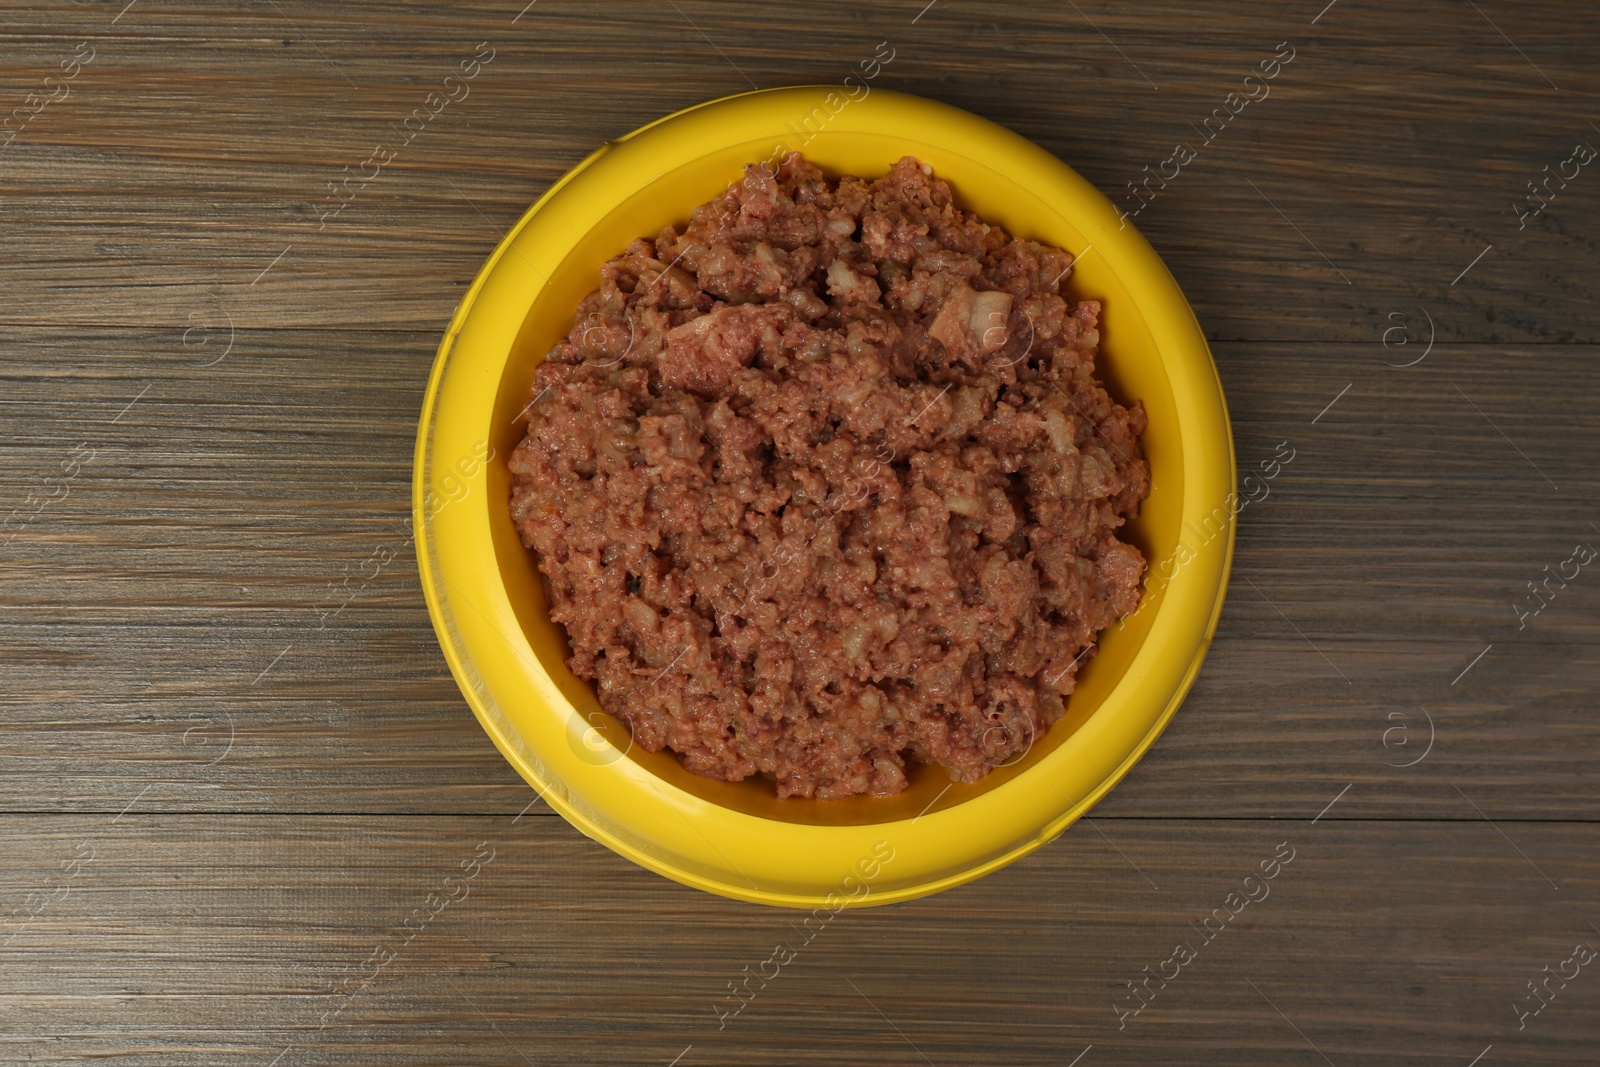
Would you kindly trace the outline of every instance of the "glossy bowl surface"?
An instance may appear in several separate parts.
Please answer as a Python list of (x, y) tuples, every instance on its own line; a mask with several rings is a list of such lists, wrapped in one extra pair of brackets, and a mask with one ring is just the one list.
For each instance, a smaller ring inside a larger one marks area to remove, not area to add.
[[(644, 867), (703, 890), (764, 904), (826, 909), (893, 902), (930, 894), (991, 872), (1053, 839), (1124, 776), (1166, 725), (1197, 673), (1220, 613), (1233, 544), (1234, 463), (1227, 411), (1207, 344), (1185, 298), (1152, 248), (1087, 181), (1043, 149), (998, 125), (935, 101), (879, 90), (851, 100), (842, 87), (809, 86), (747, 93), (684, 110), (601, 147), (553, 186), (504, 237), (463, 299), (441, 343), (426, 394), (415, 455), (414, 519), (422, 584), (445, 656), (469, 703), (496, 746), (546, 801), (581, 831)], [(726, 784), (690, 775), (671, 754), (641, 751), (565, 665), (566, 637), (548, 616), (535, 566), (509, 519), (507, 457), (523, 433), (535, 365), (572, 324), (579, 300), (598, 285), (598, 267), (636, 237), (654, 235), (739, 179), (745, 164), (797, 150), (830, 173), (877, 178), (901, 155), (915, 155), (951, 184), (960, 205), (1011, 231), (1076, 253), (1072, 294), (1103, 302), (1100, 377), (1118, 400), (1143, 400), (1150, 422), (1143, 439), (1154, 487), (1126, 534), (1151, 561), (1141, 608), (1104, 634), (1060, 720), (1023, 757), (973, 785), (952, 784), (940, 768), (917, 768), (902, 796), (831, 801), (779, 800), (765, 779)]]

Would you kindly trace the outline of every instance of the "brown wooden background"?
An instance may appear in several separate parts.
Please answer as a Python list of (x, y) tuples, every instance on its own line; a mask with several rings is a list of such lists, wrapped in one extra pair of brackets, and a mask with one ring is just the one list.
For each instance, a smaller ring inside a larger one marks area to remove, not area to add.
[[(1600, 9), (1581, 3), (1445, 2), (999, 3), (911, 0), (763, 5), (677, 0), (614, 6), (568, 0), (329, 4), (292, 0), (52, 2), (7, 5), (0, 15), (0, 104), (28, 118), (0, 153), (0, 605), (0, 1062), (140, 1065), (543, 1064), (1593, 1064), (1600, 1061), (1600, 963), (1581, 969), (1520, 1030), (1516, 1003), (1583, 943), (1600, 950), (1599, 566), (1588, 566), (1520, 630), (1513, 604), (1584, 541), (1599, 547), (1600, 166), (1587, 165), (1523, 226), (1513, 205), (1584, 142), (1600, 147)], [(1296, 458), (1242, 516), (1233, 587), (1209, 661), (1172, 728), (1095, 814), (1025, 861), (970, 886), (912, 904), (841, 915), (723, 1030), (713, 1009), (793, 931), (797, 915), (710, 898), (630, 866), (535, 804), (472, 719), (437, 652), (405, 524), (414, 425), (435, 343), (460, 295), (501, 233), (546, 186), (603, 140), (699, 100), (758, 86), (839, 80), (887, 39), (896, 53), (875, 84), (962, 105), (1037, 140), (1113, 194), (1169, 154), (1282, 41), (1296, 58), (1137, 220), (1188, 293), (1214, 345), (1246, 470), (1287, 440)], [(1296, 861), (1123, 1030), (1111, 1007), (1283, 840)], [(329, 190), (482, 41), (496, 57), (352, 204), (319, 230)], [(409, 936), (402, 924), (484, 842), (495, 851), (468, 894)], [(61, 61), (94, 53), (67, 82)]]

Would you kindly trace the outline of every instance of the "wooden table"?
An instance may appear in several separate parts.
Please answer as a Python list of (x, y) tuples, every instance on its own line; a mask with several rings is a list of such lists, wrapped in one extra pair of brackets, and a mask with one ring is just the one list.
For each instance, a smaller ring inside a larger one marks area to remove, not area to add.
[[(777, 7), (683, 0), (625, 6), (542, 0), (334, 5), (292, 0), (37, 0), (2, 14), (4, 252), (0, 755), (0, 1062), (140, 1065), (524, 1064), (1595, 1064), (1600, 1054), (1600, 917), (1596, 691), (1600, 684), (1600, 567), (1577, 562), (1599, 535), (1600, 175), (1574, 146), (1600, 146), (1594, 5), (1306, 3), (822, 3)], [(1173, 269), (1211, 338), (1231, 407), (1242, 475), (1285, 446), (1294, 456), (1242, 514), (1231, 596), (1199, 683), (1161, 741), (1094, 814), (1027, 859), (975, 884), (912, 904), (842, 914), (732, 1019), (728, 986), (800, 936), (794, 914), (716, 899), (648, 874), (586, 839), (540, 803), (489, 744), (445, 670), (419, 590), (408, 525), (411, 448), (426, 374), (450, 311), (499, 236), (541, 191), (600, 142), (687, 104), (757, 86), (839, 81), (885, 42), (895, 55), (874, 84), (962, 105), (1037, 140), (1120, 200)], [(452, 72), (478, 56), (477, 76), (367, 183), (344, 184)], [(1294, 858), (1234, 917), (1231, 895), (1274, 853)], [(470, 893), (436, 912), (436, 891), (476, 857)]]

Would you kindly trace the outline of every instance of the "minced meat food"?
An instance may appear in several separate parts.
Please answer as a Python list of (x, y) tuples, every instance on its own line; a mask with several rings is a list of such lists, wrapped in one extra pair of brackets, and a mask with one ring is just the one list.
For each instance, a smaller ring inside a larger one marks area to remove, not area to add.
[(828, 798), (902, 791), (909, 761), (940, 764), (965, 783), (1019, 757), (1057, 719), (1100, 630), (1139, 605), (1145, 557), (1115, 535), (1150, 489), (1140, 447), (1145, 411), (1115, 403), (1094, 377), (1100, 304), (1064, 296), (1072, 255), (1008, 233), (954, 206), (950, 187), (909, 156), (879, 180), (831, 179), (795, 153), (773, 166), (754, 165), (723, 195), (695, 209), (687, 226), (634, 242), (601, 269), (601, 287), (581, 301), (573, 328), (537, 369), (525, 438), (511, 455), (511, 515), (544, 576), (551, 615), (569, 634), (572, 666), (645, 750), (672, 749), (691, 772), (728, 781), (769, 775), (781, 796)]

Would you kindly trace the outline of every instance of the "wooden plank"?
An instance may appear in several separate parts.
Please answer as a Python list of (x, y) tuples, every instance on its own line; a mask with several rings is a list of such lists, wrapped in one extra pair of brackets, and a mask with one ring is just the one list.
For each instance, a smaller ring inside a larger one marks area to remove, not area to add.
[[(8, 439), (0, 448), (0, 512), (43, 498), (13, 521), (0, 552), (6, 687), (0, 697), (0, 811), (119, 810), (130, 783), (157, 780), (145, 804), (167, 810), (518, 812), (530, 796), (471, 719), (438, 652), (420, 593), (408, 526), (412, 430), (435, 337), (427, 333), (252, 331), (182, 337), (183, 331), (11, 327), (3, 331)], [(1219, 344), (1243, 474), (1288, 442), (1294, 457), (1242, 513), (1232, 592), (1201, 680), (1166, 736), (1103, 808), (1108, 815), (1262, 817), (1356, 782), (1346, 811), (1363, 816), (1477, 818), (1449, 782), (1471, 781), (1473, 800), (1496, 817), (1594, 818), (1596, 782), (1585, 757), (1597, 738), (1588, 699), (1600, 684), (1600, 586), (1578, 577), (1521, 628), (1513, 604), (1538, 605), (1526, 586), (1563, 562), (1577, 541), (1594, 541), (1600, 376), (1591, 347), (1440, 345), (1413, 368), (1384, 367), (1382, 346)], [(60, 469), (81, 444), (94, 452), (69, 481)]]
[[(1600, 1032), (1600, 987), (1584, 968), (1519, 1032), (1513, 1003), (1579, 944), (1600, 942), (1587, 920), (1600, 877), (1600, 831), (1590, 824), (1502, 824), (1422, 822), (1311, 821), (1316, 811), (1285, 808), (1279, 821), (1096, 820), (1001, 873), (925, 901), (822, 918), (728, 902), (674, 885), (631, 866), (556, 820), (471, 817), (386, 818), (151, 815), (137, 807), (124, 816), (12, 817), (1, 828), (8, 967), (0, 969), (1, 1046), (8, 1062), (67, 1063), (110, 1054), (126, 1065), (373, 1063), (428, 1064), (836, 1062), (1066, 1064), (1092, 1044), (1086, 1063), (1318, 1064), (1376, 1062), (1463, 1065), (1492, 1043), (1495, 1061), (1588, 1064)], [(1165, 969), (1143, 1007), (1126, 985)], [(744, 1000), (729, 1000), (747, 968), (756, 975)], [(1196, 958), (1163, 968), (1182, 943)], [(794, 958), (764, 967), (779, 945)]]
[[(360, 19), (314, 4), (135, 5), (112, 24), (112, 5), (49, 3), (8, 15), (11, 33), (0, 37), (0, 95), (22, 100), (84, 40), (96, 57), (4, 150), (12, 299), (3, 320), (26, 324), (303, 326), (438, 329), (499, 235), (547, 185), (601, 142), (683, 106), (745, 88), (840, 79), (881, 40), (893, 40), (897, 57), (874, 84), (942, 98), (1011, 126), (1063, 157), (1133, 209), (1128, 184), (1158, 170), (1286, 37), (1295, 53), (1265, 96), (1212, 138), (1135, 220), (1167, 259), (1213, 338), (1378, 341), (1394, 312), (1427, 307), (1445, 340), (1600, 341), (1600, 307), (1572, 263), (1593, 263), (1595, 182), (1576, 177), (1529, 223), (1511, 205), (1593, 133), (1582, 100), (1600, 90), (1600, 70), (1570, 56), (1570, 41), (1594, 38), (1600, 15), (1584, 5), (1516, 14), (1514, 45), (1467, 7), (1416, 33), (1409, 13), (1343, 3), (1315, 24), (1263, 3), (1139, 12), (942, 3), (913, 23), (914, 5), (820, 5), (753, 18), (729, 4), (652, 5), (600, 15), (589, 5), (544, 2), (513, 23), (520, 4), (476, 4), (429, 15), (409, 5), (376, 5)], [(330, 183), (344, 179), (483, 40), (495, 51), (462, 101), (445, 111), (330, 222)]]

